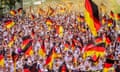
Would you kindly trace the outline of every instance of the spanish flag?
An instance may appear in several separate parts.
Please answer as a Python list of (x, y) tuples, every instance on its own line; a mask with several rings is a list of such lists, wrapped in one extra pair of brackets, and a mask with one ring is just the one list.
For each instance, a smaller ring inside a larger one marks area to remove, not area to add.
[(5, 20), (5, 24), (6, 28), (10, 28), (14, 26), (15, 22), (11, 20), (7, 20), (6, 22)]
[(47, 56), (46, 55), (46, 50), (44, 42), (44, 39), (40, 49), (39, 50), (39, 55), (43, 57)]
[(15, 10), (11, 10), (10, 13), (11, 15), (15, 16), (16, 15), (16, 11)]
[(94, 36), (97, 36), (97, 31), (100, 29), (101, 25), (99, 21), (99, 16), (98, 9), (97, 5), (93, 2), (91, 1), (93, 0), (85, 0), (85, 10), (86, 8), (85, 15), (85, 19), (87, 23), (89, 28), (90, 28), (91, 31)]
[(3, 54), (0, 54), (0, 66), (4, 67), (4, 58)]
[(16, 39), (16, 36), (13, 36), (8, 44), (9, 48), (10, 46), (11, 48), (14, 43)]

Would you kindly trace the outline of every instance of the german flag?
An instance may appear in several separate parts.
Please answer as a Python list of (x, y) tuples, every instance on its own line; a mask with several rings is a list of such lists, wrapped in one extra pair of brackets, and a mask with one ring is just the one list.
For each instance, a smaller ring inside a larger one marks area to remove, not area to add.
[(45, 11), (41, 8), (38, 9), (38, 14), (43, 15), (45, 14)]
[(117, 14), (116, 15), (116, 20), (120, 20), (120, 13), (119, 13)]
[(14, 63), (18, 60), (19, 56), (20, 55), (16, 54), (13, 50), (12, 55), (12, 59)]
[(4, 58), (3, 54), (0, 54), (0, 66), (4, 67)]
[(62, 37), (63, 35), (64, 29), (62, 25), (60, 25), (59, 28), (59, 36)]
[(52, 25), (53, 22), (52, 21), (50, 18), (47, 18), (46, 23), (48, 26)]
[(27, 44), (23, 49), (22, 51), (26, 54), (24, 55), (31, 56), (33, 54), (32, 45), (32, 40), (30, 40), (28, 44), (27, 42)]
[(120, 42), (120, 33), (117, 38), (117, 41)]
[(105, 38), (105, 42), (107, 46), (108, 45), (110, 44), (112, 40), (110, 36), (108, 34)]
[(65, 61), (60, 67), (58, 72), (69, 72), (68, 68), (67, 67)]
[(76, 17), (78, 18), (76, 18), (78, 22), (84, 22), (84, 16), (80, 16), (82, 15), (78, 16)]
[(115, 15), (114, 15), (113, 11), (110, 11), (110, 18), (114, 19)]
[(48, 58), (47, 56), (45, 65), (48, 65), (50, 70), (51, 70), (53, 66), (53, 62), (56, 56), (55, 47), (53, 47), (49, 53)]
[(46, 55), (46, 50), (44, 42), (44, 39), (40, 49), (39, 50), (39, 55), (43, 57), (47, 56)]
[(104, 25), (106, 22), (107, 21), (106, 16), (103, 16), (102, 19), (102, 24)]
[(34, 29), (32, 29), (31, 36), (32, 39), (34, 39), (35, 33)]
[(49, 30), (51, 30), (51, 26), (53, 23), (53, 21), (49, 18), (46, 19), (46, 24)]
[(35, 16), (32, 14), (30, 14), (30, 19), (33, 20), (35, 19)]
[(30, 42), (30, 39), (25, 39), (27, 40), (23, 40), (21, 48), (24, 49), (26, 45)]
[(16, 39), (16, 36), (13, 36), (8, 44), (9, 48), (10, 46), (11, 48), (14, 43)]
[[(110, 59), (106, 59), (106, 62), (104, 64), (103, 72), (108, 72), (112, 70), (112, 67), (114, 63), (114, 60)], [(115, 70), (111, 71), (114, 72), (114, 71)]]
[(24, 9), (20, 8), (16, 11), (18, 11), (18, 14), (22, 14), (22, 10)]
[(15, 22), (11, 20), (7, 20), (6, 22), (5, 20), (5, 24), (6, 28), (10, 28), (14, 26)]
[(108, 19), (108, 27), (112, 26), (113, 22), (113, 19)]
[(69, 48), (70, 44), (67, 40), (66, 43), (64, 45), (64, 51), (67, 51)]
[(75, 49), (75, 42), (76, 42), (73, 38), (72, 40), (72, 47), (71, 45), (73, 52)]
[(16, 15), (16, 11), (15, 10), (11, 10), (10, 13), (11, 15), (15, 16)]
[(105, 51), (106, 51), (104, 47), (99, 46), (95, 46), (97, 47), (94, 47), (94, 51), (96, 56), (99, 57), (100, 56), (101, 57), (105, 56)]
[(97, 5), (93, 2), (91, 1), (93, 0), (85, 0), (85, 10), (86, 8), (85, 15), (85, 19), (91, 31), (94, 36), (97, 36), (97, 31), (100, 29), (101, 25), (99, 21), (99, 16), (98, 9)]
[(34, 55), (33, 54), (32, 46), (31, 46), (27, 48), (25, 52), (25, 55), (30, 56)]
[(47, 15), (50, 16), (52, 16), (54, 13), (54, 9), (53, 8), (49, 6), (48, 9)]
[(77, 64), (77, 58), (75, 57), (73, 57), (72, 61), (76, 66)]
[(98, 36), (95, 38), (95, 42), (96, 44), (101, 43), (103, 42), (103, 38), (99, 36)]
[(84, 60), (87, 56), (92, 56), (94, 53), (94, 49), (93, 51), (94, 44), (90, 44), (92, 43), (88, 44), (84, 47), (83, 52), (83, 56)]

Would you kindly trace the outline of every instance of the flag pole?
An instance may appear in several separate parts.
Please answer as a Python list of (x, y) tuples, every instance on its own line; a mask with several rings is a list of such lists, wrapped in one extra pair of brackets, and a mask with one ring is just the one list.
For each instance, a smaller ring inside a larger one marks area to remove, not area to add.
[(14, 72), (16, 72), (16, 60), (14, 63)]

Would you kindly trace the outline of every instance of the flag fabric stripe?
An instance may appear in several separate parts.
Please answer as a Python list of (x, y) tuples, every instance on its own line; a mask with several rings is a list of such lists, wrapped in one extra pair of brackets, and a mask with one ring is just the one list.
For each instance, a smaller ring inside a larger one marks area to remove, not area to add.
[(25, 55), (31, 56), (33, 53), (32, 46), (31, 46), (25, 51)]
[(91, 31), (94, 36), (97, 36), (97, 31), (100, 29), (101, 25), (99, 21), (99, 15), (97, 5), (92, 2), (92, 0), (85, 0), (85, 6), (86, 10), (85, 13), (85, 18), (88, 25)]
[(9, 20), (5, 22), (6, 28), (10, 28), (14, 26), (15, 22), (11, 20)]
[(3, 68), (4, 64), (4, 58), (3, 54), (0, 54), (0, 66), (2, 66)]

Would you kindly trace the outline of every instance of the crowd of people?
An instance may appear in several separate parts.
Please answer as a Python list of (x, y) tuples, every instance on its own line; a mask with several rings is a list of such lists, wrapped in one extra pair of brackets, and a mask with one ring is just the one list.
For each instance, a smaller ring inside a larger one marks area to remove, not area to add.
[[(110, 72), (119, 72), (120, 70), (120, 60), (119, 62), (120, 56), (120, 41), (118, 40), (117, 40), (119, 35), (119, 31), (116, 29), (118, 24), (114, 19), (111, 26), (107, 26), (107, 22), (104, 23), (106, 24), (102, 24), (102, 19), (101, 22), (102, 25), (97, 35), (101, 37), (102, 38), (104, 38), (104, 35), (109, 35), (111, 39), (111, 40), (110, 44), (106, 45), (105, 46), (105, 56), (103, 57), (99, 57), (96, 65), (96, 62), (92, 61), (92, 56), (88, 56), (85, 58), (83, 57), (84, 53), (84, 48), (90, 43), (96, 44), (95, 43), (95, 41), (96, 37), (92, 35), (91, 31), (88, 26), (84, 18), (84, 15), (80, 14), (81, 15), (76, 15), (75, 13), (71, 13), (71, 14), (58, 15), (45, 17), (40, 15), (38, 17), (34, 16), (34, 20), (24, 14), (23, 16), (19, 15), (12, 16), (8, 14), (9, 15), (4, 16), (0, 22), (0, 27), (1, 31), (0, 32), (1, 37), (0, 53), (3, 54), (4, 60), (4, 66), (0, 66), (0, 72), (48, 72), (96, 72), (105, 72), (103, 71), (104, 67), (104, 64), (107, 58), (111, 56), (114, 61), (114, 62), (111, 68)], [(31, 43), (33, 54), (31, 55), (26, 55), (22, 50), (22, 45), (25, 37), (29, 37), (30, 40), (32, 40), (32, 45)], [(50, 68), (50, 64), (46, 65), (46, 60), (50, 54), (51, 50), (53, 50), (53, 47), (56, 54), (59, 54), (59, 57), (52, 59), (52, 68)], [(5, 23), (6, 20), (12, 20), (16, 23), (10, 28), (6, 28)], [(42, 47), (43, 44), (45, 50), (45, 56), (39, 55), (39, 51)], [(14, 36), (16, 36), (16, 40), (15, 38), (13, 45), (9, 46), (10, 39)], [(12, 56), (13, 52), (17, 55), (18, 55), (18, 58), (14, 61)], [(61, 35), (57, 30), (58, 26), (62, 26), (62, 28)], [(51, 20), (49, 24), (46, 24), (47, 19)], [(79, 17), (77, 16), (82, 17), (80, 21), (76, 18)], [(110, 17), (106, 15), (106, 19), (109, 19)], [(74, 46), (73, 44), (74, 41)]]

